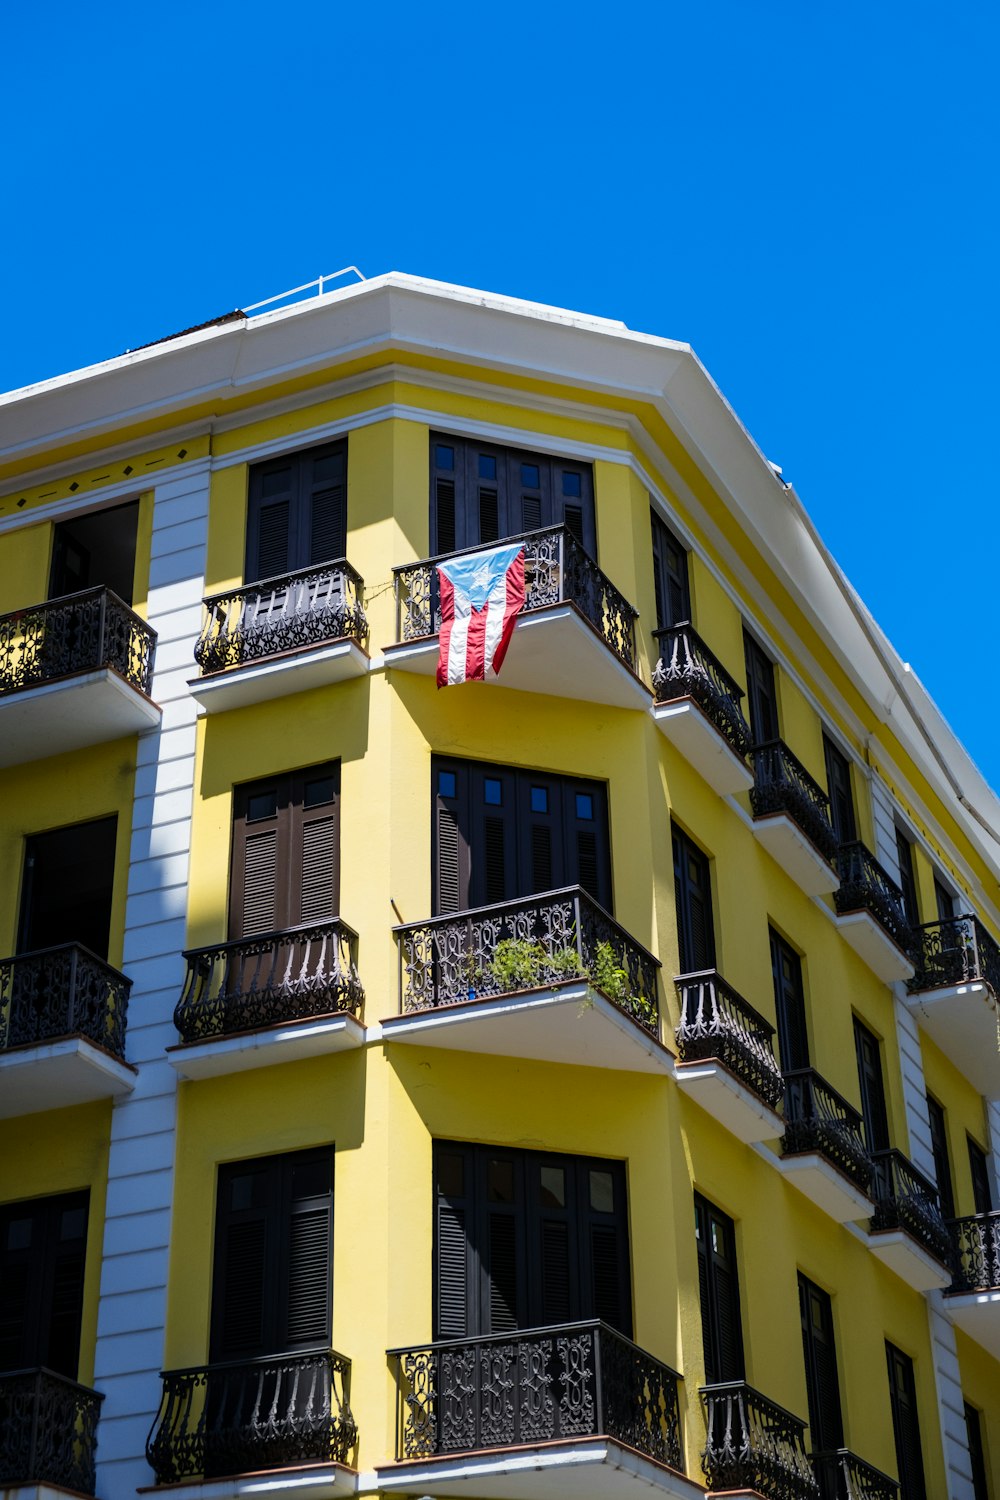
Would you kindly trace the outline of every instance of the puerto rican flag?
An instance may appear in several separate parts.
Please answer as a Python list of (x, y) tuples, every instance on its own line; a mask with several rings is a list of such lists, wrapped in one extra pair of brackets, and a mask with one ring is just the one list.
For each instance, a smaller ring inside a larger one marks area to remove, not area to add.
[(504, 660), (525, 595), (523, 546), (515, 544), (453, 558), (437, 565), (440, 593), (441, 619), (437, 681), (439, 687), (496, 677)]

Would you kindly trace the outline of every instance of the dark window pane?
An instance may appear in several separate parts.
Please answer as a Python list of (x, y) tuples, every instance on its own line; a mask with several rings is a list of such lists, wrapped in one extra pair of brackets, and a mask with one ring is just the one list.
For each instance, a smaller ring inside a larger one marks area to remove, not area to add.
[(230, 1208), (235, 1212), (248, 1209), (253, 1206), (254, 1194), (255, 1174), (249, 1173), (235, 1176), (231, 1179)]
[(486, 777), (484, 780), (484, 801), (489, 805), (501, 805), (502, 801), (502, 784), (499, 779)]
[(334, 794), (334, 783), (332, 775), (306, 782), (304, 790), (304, 807), (309, 808), (332, 802)]
[(494, 1158), (489, 1160), (487, 1177), (488, 1183), (488, 1198), (490, 1202), (509, 1203), (514, 1202), (514, 1164), (511, 1160)]
[(87, 1221), (87, 1209), (81, 1206), (64, 1211), (61, 1217), (60, 1236), (63, 1240), (80, 1238), (85, 1234)]
[(289, 466), (263, 473), (261, 477), (261, 491), (263, 498), (270, 499), (290, 493), (292, 470)]
[(480, 479), (495, 480), (497, 476), (497, 464), (495, 456), (480, 453), (478, 461), (478, 471)]
[(438, 1191), (442, 1196), (459, 1199), (465, 1197), (464, 1158), (459, 1152), (440, 1151), (437, 1158), (438, 1176)]
[(440, 771), (438, 775), (438, 794), (443, 797), (451, 799), (455, 797), (456, 793), (456, 778), (454, 773), (449, 771)]
[(562, 476), (562, 492), (564, 496), (571, 497), (580, 497), (582, 492), (581, 483), (581, 476), (577, 473), (567, 471), (563, 471)]
[(589, 794), (577, 793), (575, 798), (576, 804), (576, 815), (578, 819), (586, 821), (593, 821), (594, 811), (593, 797)]
[(589, 1174), (591, 1207), (594, 1211), (610, 1213), (614, 1213), (614, 1180), (611, 1172), (598, 1170), (591, 1170)]
[(435, 448), (435, 457), (436, 467), (443, 470), (454, 470), (454, 448), (450, 446), (442, 444), (437, 444)]
[(540, 1172), (540, 1198), (543, 1205), (551, 1207), (565, 1207), (566, 1199), (565, 1172), (563, 1168), (552, 1166), (542, 1166)]
[(8, 1250), (19, 1250), (29, 1248), (31, 1244), (33, 1219), (29, 1218), (12, 1220), (8, 1226), (7, 1245)]
[(521, 483), (525, 488), (536, 489), (540, 487), (539, 469), (537, 465), (527, 464), (522, 463), (521, 468)]
[(247, 803), (247, 822), (253, 822), (276, 816), (277, 811), (277, 794), (276, 789), (268, 789), (267, 791), (249, 795)]
[(532, 786), (530, 797), (531, 811), (544, 814), (548, 812), (548, 790), (544, 787)]

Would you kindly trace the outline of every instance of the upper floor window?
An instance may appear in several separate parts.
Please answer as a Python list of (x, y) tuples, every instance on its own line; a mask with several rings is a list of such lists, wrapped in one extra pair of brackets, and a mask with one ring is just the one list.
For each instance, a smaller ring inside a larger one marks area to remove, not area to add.
[(850, 763), (847, 758), (825, 734), (823, 740), (830, 805), (831, 822), (839, 844), (847, 844), (857, 840), (857, 829), (851, 781)]
[(709, 1385), (744, 1378), (744, 1359), (734, 1222), (697, 1192), (694, 1201), (700, 1301), (706, 1381)]
[(902, 830), (896, 825), (895, 836), (900, 889), (903, 899), (904, 912), (908, 924), (912, 927), (919, 925), (919, 909), (913, 863), (912, 844)]
[(953, 1218), (955, 1214), (955, 1204), (953, 1182), (948, 1149), (946, 1115), (944, 1109), (936, 1099), (928, 1094), (927, 1105), (936, 1181), (943, 1215), (947, 1218)]
[(32, 835), (26, 839), (19, 919), (18, 952), (25, 953), (74, 942), (87, 948), (99, 958), (107, 960), (108, 954), (113, 894), (117, 817), (113, 816)]
[(968, 1148), (975, 1212), (981, 1214), (992, 1212), (992, 1195), (987, 1154), (971, 1137), (967, 1137)]
[(782, 1070), (787, 1073), (809, 1067), (809, 1056), (802, 968), (799, 956), (773, 929), (769, 929), (769, 938), (780, 1058)]
[(990, 1500), (990, 1494), (984, 1445), (979, 1411), (969, 1403), (964, 1402), (964, 1411), (973, 1479), (973, 1500)]
[(955, 899), (952, 893), (936, 873), (934, 879), (935, 898), (938, 921), (944, 922), (952, 920), (955, 915)]
[(886, 1340), (891, 1415), (900, 1488), (900, 1500), (927, 1500), (921, 1451), (919, 1415), (917, 1405), (913, 1363), (909, 1357)]
[(714, 930), (709, 859), (680, 828), (672, 824), (672, 843), (680, 973), (687, 974), (713, 969), (715, 965)]
[(301, 924), (329, 922), (337, 913), (339, 894), (339, 763), (331, 762), (235, 787), (230, 892), (230, 938), (237, 938), (279, 931)]
[(755, 743), (760, 744), (777, 739), (779, 735), (776, 682), (773, 662), (748, 632), (744, 630), (744, 650), (748, 692), (747, 699), (748, 715)]
[(831, 1299), (828, 1294), (799, 1272), (798, 1282), (810, 1434), (810, 1447), (813, 1452), (832, 1452), (842, 1447), (844, 1439)]
[(859, 1019), (854, 1017), (854, 1029), (862, 1112), (866, 1143), (869, 1152), (882, 1151), (889, 1147), (889, 1128), (879, 1040)]
[(691, 610), (687, 552), (655, 511), (651, 509), (652, 554), (653, 562), (657, 629), (663, 629), (691, 621)]
[(0, 1209), (0, 1372), (43, 1366), (72, 1379), (77, 1380), (82, 1316), (89, 1194), (85, 1191), (9, 1204)]
[(564, 525), (592, 557), (597, 556), (592, 468), (587, 464), (446, 435), (430, 434), (431, 489), (430, 544), (433, 556), (483, 545), (550, 526)]
[(249, 484), (245, 580), (250, 583), (343, 558), (346, 548), (347, 506), (347, 441), (340, 441), (261, 462), (250, 469)]
[(133, 600), (139, 504), (138, 500), (57, 522), (54, 526), (48, 597), (52, 600), (95, 587), (107, 587), (130, 606)]

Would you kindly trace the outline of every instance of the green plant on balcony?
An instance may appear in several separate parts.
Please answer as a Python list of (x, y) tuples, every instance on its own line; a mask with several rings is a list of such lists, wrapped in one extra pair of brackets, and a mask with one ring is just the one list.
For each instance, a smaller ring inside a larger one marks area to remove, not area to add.
[(574, 947), (567, 946), (550, 952), (539, 940), (511, 938), (499, 941), (486, 970), (504, 993), (536, 987), (547, 981), (566, 979), (586, 975), (581, 967), (579, 955)]

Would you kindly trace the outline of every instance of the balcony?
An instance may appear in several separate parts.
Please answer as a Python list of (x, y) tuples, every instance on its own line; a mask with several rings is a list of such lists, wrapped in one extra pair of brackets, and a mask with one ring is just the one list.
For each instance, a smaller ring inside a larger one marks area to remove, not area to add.
[(904, 914), (902, 892), (862, 842), (856, 841), (839, 847), (837, 860), (840, 885), (834, 896), (838, 927), (847, 941), (880, 979), (887, 983), (909, 979), (914, 971), (908, 955), (912, 936)]
[(156, 633), (109, 589), (95, 588), (0, 616), (0, 768), (153, 730), (160, 720), (160, 710), (150, 699)]
[(785, 1133), (782, 1148), (781, 1171), (796, 1187), (839, 1224), (867, 1217), (872, 1210), (871, 1185), (873, 1166), (864, 1142), (862, 1116), (812, 1068), (789, 1072), (784, 1075)]
[(701, 1461), (711, 1491), (750, 1491), (766, 1500), (819, 1500), (819, 1485), (805, 1451), (803, 1435), (806, 1423), (760, 1394), (742, 1380), (703, 1387), (700, 1392), (706, 1409), (706, 1445)]
[[(352, 1467), (358, 1434), (349, 1403), (350, 1361), (331, 1350), (164, 1372), (162, 1399), (146, 1444), (146, 1455), (160, 1485), (190, 1485), (197, 1495), (199, 1481), (283, 1469), (283, 1487), (325, 1495), (354, 1494), (357, 1478)], [(310, 1466), (303, 1475), (288, 1473)]]
[(873, 1184), (875, 1211), (869, 1223), (869, 1245), (873, 1253), (914, 1289), (921, 1292), (948, 1287), (951, 1279), (947, 1269), (951, 1260), (951, 1246), (947, 1227), (941, 1215), (936, 1188), (900, 1151), (890, 1148), (871, 1153), (874, 1167)]
[(836, 868), (837, 843), (830, 820), (828, 797), (782, 741), (776, 740), (753, 747), (754, 783), (750, 793), (755, 835), (780, 866), (811, 897), (836, 891), (838, 883)]
[(80, 945), (67, 944), (0, 960), (0, 1119), (124, 1095), (134, 1088), (135, 1072), (124, 1060), (126, 1013), (131, 981)]
[(190, 684), (191, 692), (206, 712), (228, 710), (325, 686), (367, 674), (370, 665), (367, 653), (368, 625), (363, 606), (364, 580), (344, 559), (319, 567), (302, 569), (205, 598), (205, 621), (194, 653), (201, 675)]
[(675, 1033), (681, 1057), (674, 1070), (678, 1086), (745, 1144), (780, 1137), (784, 1125), (776, 1109), (782, 1093), (781, 1074), (773, 1053), (774, 1027), (715, 971), (705, 971), (676, 978), (682, 1017)]
[(810, 1459), (819, 1484), (822, 1500), (897, 1500), (899, 1487), (897, 1482), (861, 1459), (846, 1447), (826, 1452), (812, 1452)]
[(908, 983), (910, 1009), (926, 1032), (986, 1098), (1000, 1099), (1000, 1061), (997, 1056), (997, 1006), (1000, 995), (1000, 948), (975, 915), (967, 914), (952, 919), (924, 924), (913, 932), (911, 949), (915, 971)]
[(682, 1476), (683, 1456), (677, 1373), (602, 1322), (590, 1321), (473, 1339), (452, 1340), (388, 1352), (397, 1372), (397, 1464), (377, 1470), (380, 1494), (486, 1497), (490, 1500), (603, 1500), (648, 1495), (650, 1487), (669, 1497), (701, 1497), (702, 1489)]
[(42, 1367), (0, 1374), (0, 1491), (6, 1493), (23, 1487), (45, 1485), (93, 1496), (95, 1489), (95, 1458), (98, 1420), (103, 1396), (67, 1378)]
[(569, 888), (395, 928), (399, 949), (400, 1014), (382, 1023), (383, 1040), (463, 1051), (643, 1072), (668, 1072), (671, 1055), (660, 1045), (657, 982), (658, 961), (580, 887)]
[(659, 645), (659, 659), (653, 673), (654, 701), (652, 715), (659, 729), (720, 795), (749, 791), (754, 779), (746, 762), (753, 738), (740, 706), (744, 693), (690, 625), (686, 623), (654, 633)]
[(191, 1079), (218, 1076), (361, 1046), (365, 1030), (359, 1018), (365, 998), (356, 967), (358, 935), (339, 919), (324, 924), (301, 926), (184, 952), (188, 974), (173, 1016), (182, 1044), (169, 1050), (168, 1059), (183, 1078)]
[[(505, 688), (646, 710), (650, 703), (649, 691), (636, 675), (635, 609), (614, 586), (565, 527), (553, 527), (506, 540), (524, 543), (526, 598), (499, 679)], [(385, 649), (386, 667), (431, 677), (436, 676), (440, 619), (437, 565), (443, 556), (394, 569), (397, 617), (396, 644)], [(488, 550), (475, 547), (466, 553)]]
[(945, 1306), (952, 1320), (991, 1353), (994, 1358), (1000, 1359), (1000, 1211), (952, 1220), (949, 1225), (952, 1249), (952, 1279)]

